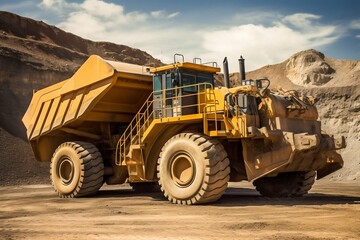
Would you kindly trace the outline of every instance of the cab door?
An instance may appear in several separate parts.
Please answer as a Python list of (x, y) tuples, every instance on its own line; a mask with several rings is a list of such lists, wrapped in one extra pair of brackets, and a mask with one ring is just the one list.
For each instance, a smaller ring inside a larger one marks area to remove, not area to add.
[(162, 118), (163, 116), (162, 110), (163, 108), (163, 103), (162, 80), (162, 75), (160, 74), (158, 74), (153, 77), (153, 104), (154, 118), (157, 119)]
[(163, 74), (163, 96), (164, 102), (163, 115), (165, 117), (173, 117), (174, 115), (173, 107), (174, 107), (175, 94), (175, 90), (173, 89), (172, 76), (174, 74), (168, 73), (167, 74)]
[(153, 105), (154, 115), (155, 119), (159, 118), (177, 116), (177, 110), (179, 107), (179, 102), (176, 96), (176, 91), (173, 87), (174, 74), (168, 73), (161, 73), (163, 74), (158, 74), (154, 76), (153, 82), (154, 90), (153, 101)]

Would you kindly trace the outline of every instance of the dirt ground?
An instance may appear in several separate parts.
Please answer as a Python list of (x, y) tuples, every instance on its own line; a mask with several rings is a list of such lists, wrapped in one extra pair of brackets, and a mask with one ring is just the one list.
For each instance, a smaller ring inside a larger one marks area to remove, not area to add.
[(262, 197), (247, 183), (230, 184), (225, 194), (219, 202), (202, 206), (180, 206), (171, 204), (164, 199), (161, 193), (141, 194), (133, 192), (128, 185), (118, 186), (104, 186), (99, 194), (93, 198), (70, 199), (61, 199), (56, 197), (50, 185), (32, 185), (0, 187), (0, 239), (156, 239), (360, 239), (360, 186), (356, 183), (348, 183), (324, 182), (318, 181), (307, 197), (297, 199), (271, 199)]

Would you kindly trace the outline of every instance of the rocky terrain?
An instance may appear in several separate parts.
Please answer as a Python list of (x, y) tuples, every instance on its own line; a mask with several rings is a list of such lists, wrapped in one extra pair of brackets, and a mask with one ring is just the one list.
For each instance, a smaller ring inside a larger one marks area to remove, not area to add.
[[(316, 104), (322, 124), (324, 130), (330, 134), (342, 135), (346, 138), (347, 148), (341, 152), (345, 162), (344, 168), (329, 177), (338, 180), (353, 180), (360, 181), (360, 77), (360, 61), (350, 60), (340, 60), (327, 57), (322, 53), (312, 49), (297, 53), (281, 63), (273, 65), (269, 65), (247, 73), (247, 79), (252, 79), (267, 78), (271, 80), (271, 89), (277, 89), (282, 88), (287, 90), (296, 89), (307, 94), (315, 97), (318, 101)], [(234, 85), (239, 84), (239, 75), (236, 73), (231, 76)]]
[(0, 11), (0, 160), (0, 184), (48, 182), (48, 163), (40, 163), (35, 160), (30, 146), (27, 142), (25, 129), (22, 123), (21, 119), (29, 104), (34, 90), (40, 89), (70, 77), (85, 60), (92, 54), (98, 55), (108, 60), (120, 61), (142, 65), (157, 66), (162, 65), (161, 62), (142, 50), (132, 48), (107, 42), (95, 42), (84, 39), (43, 22), (37, 21), (10, 13)]
[[(143, 65), (157, 66), (163, 64), (145, 52), (122, 45), (105, 42), (95, 42), (81, 38), (44, 23), (5, 12), (0, 12), (0, 155), (0, 184), (29, 183), (47, 183), (48, 175), (48, 163), (39, 163), (35, 161), (30, 147), (26, 140), (25, 129), (22, 124), (21, 119), (30, 101), (33, 89), (39, 89), (70, 77), (89, 55), (96, 54), (110, 60), (121, 61)], [(271, 88), (297, 89), (318, 98), (317, 105), (325, 131), (332, 134), (339, 134), (346, 137), (348, 146), (343, 152), (345, 163), (345, 168), (331, 176), (332, 179), (343, 180), (360, 181), (360, 66), (359, 61), (341, 60), (330, 58), (315, 50), (307, 50), (293, 55), (282, 63), (266, 66), (257, 70), (247, 73), (247, 79), (253, 79), (266, 77), (271, 80)], [(231, 75), (232, 85), (239, 85), (239, 74), (235, 73)], [(220, 75), (217, 81), (221, 81)]]

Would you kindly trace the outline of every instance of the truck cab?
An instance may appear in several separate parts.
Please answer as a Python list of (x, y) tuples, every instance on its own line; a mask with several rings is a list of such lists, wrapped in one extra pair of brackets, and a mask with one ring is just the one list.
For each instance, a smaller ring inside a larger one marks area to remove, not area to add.
[(175, 62), (177, 63), (157, 68), (150, 69), (150, 72), (154, 74), (153, 81), (153, 94), (154, 104), (153, 108), (155, 116), (155, 119), (166, 117), (180, 116), (197, 113), (198, 109), (197, 107), (199, 103), (198, 95), (198, 91), (207, 88), (213, 88), (214, 84), (214, 74), (220, 72), (220, 68), (213, 66), (208, 66), (195, 63), (185, 62)]

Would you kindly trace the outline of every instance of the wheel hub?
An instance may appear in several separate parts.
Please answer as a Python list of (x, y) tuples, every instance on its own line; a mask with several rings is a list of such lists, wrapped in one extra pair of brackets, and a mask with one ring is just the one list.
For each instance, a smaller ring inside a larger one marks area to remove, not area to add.
[(74, 175), (74, 168), (73, 163), (68, 157), (64, 157), (66, 158), (63, 158), (59, 165), (58, 172), (58, 174), (63, 184), (67, 185), (67, 184), (71, 183), (72, 180)]
[(175, 156), (172, 162), (171, 163), (171, 170), (170, 172), (172, 180), (178, 185), (182, 187), (186, 187), (186, 186), (190, 185), (193, 180), (194, 176), (194, 164), (192, 158), (185, 154), (181, 153), (181, 154)]

